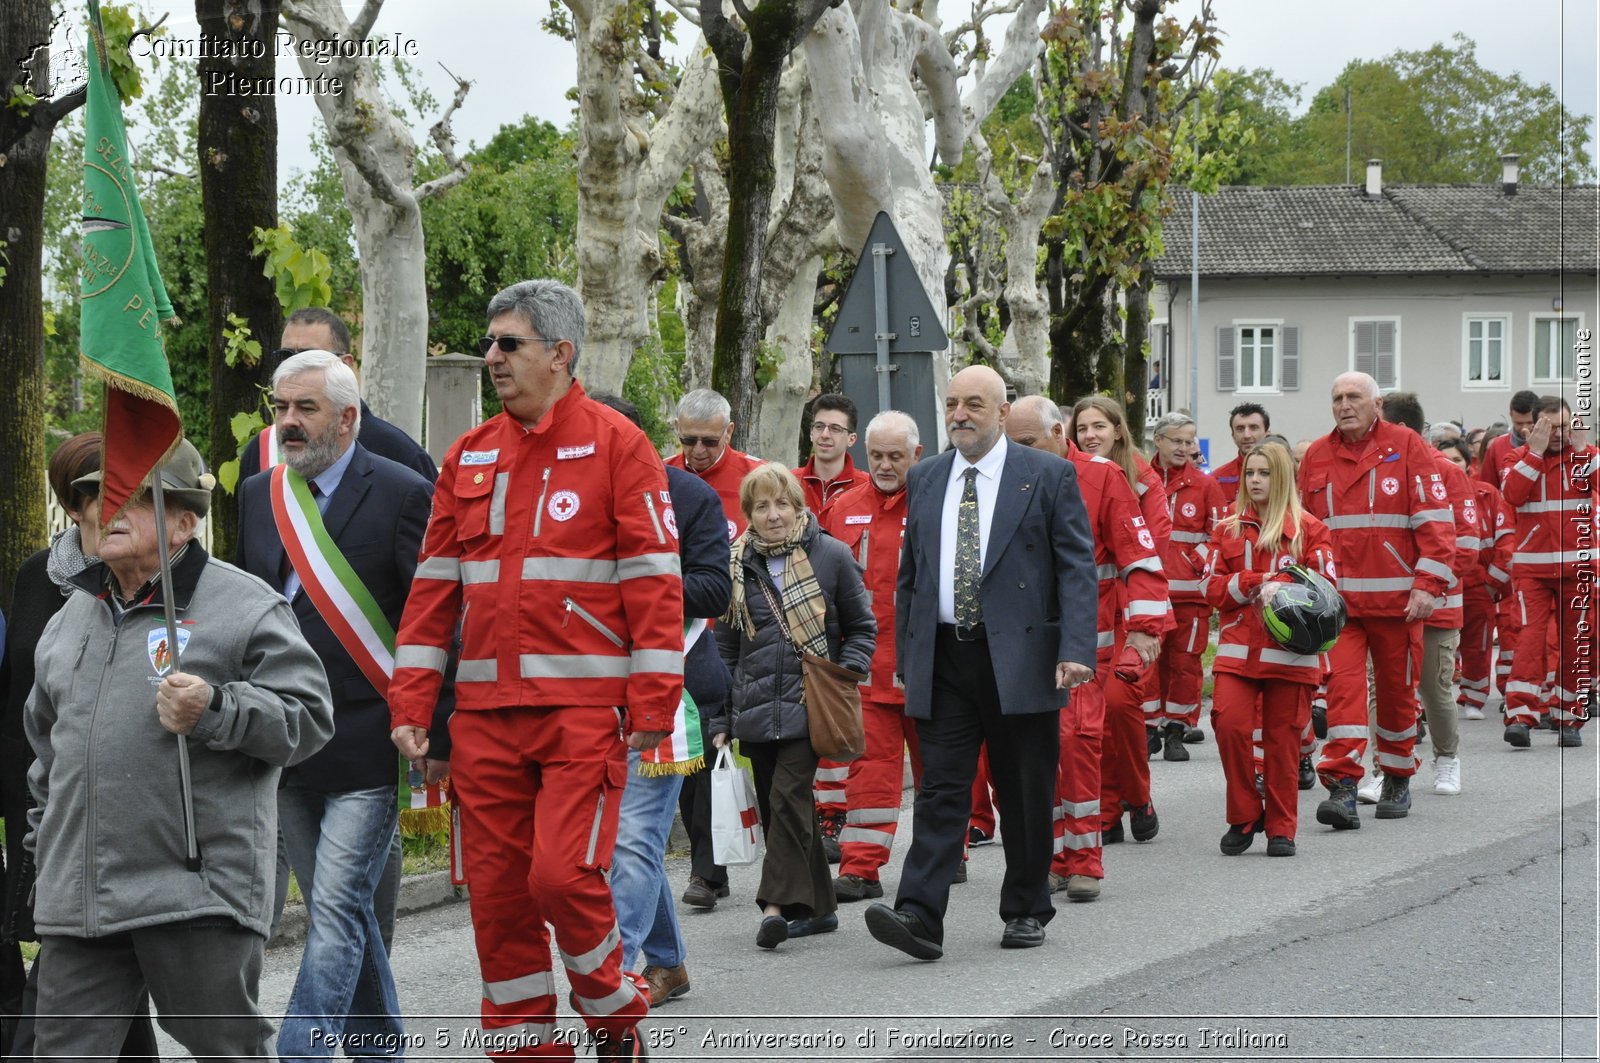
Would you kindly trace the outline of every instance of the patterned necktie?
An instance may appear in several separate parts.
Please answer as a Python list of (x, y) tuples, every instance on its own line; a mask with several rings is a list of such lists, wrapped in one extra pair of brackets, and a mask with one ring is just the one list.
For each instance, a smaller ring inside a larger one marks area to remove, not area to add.
[(976, 491), (977, 468), (971, 467), (964, 471), (965, 483), (958, 509), (954, 581), (955, 619), (958, 626), (968, 628), (976, 627), (983, 622), (982, 611), (978, 596), (978, 587), (981, 574), (979, 509)]

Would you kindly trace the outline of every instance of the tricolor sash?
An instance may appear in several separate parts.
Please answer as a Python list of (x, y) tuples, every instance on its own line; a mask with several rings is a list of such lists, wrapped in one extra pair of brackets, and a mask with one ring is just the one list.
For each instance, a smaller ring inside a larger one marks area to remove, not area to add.
[(385, 698), (394, 667), (395, 633), (384, 614), (330, 536), (306, 480), (287, 465), (279, 464), (271, 470), (270, 491), (273, 514), (285, 551), (304, 590), (325, 623), (379, 694)]
[[(704, 767), (704, 748), (698, 708), (686, 688), (675, 712), (671, 734), (654, 748), (642, 751), (638, 771), (641, 776), (656, 776), (672, 774), (689, 775)], [(686, 627), (684, 652), (685, 658), (709, 624), (704, 618), (691, 619)]]
[(275, 425), (268, 424), (258, 436), (258, 446), (259, 468), (264, 471), (271, 469), (282, 463), (283, 459), (282, 454), (278, 446)]

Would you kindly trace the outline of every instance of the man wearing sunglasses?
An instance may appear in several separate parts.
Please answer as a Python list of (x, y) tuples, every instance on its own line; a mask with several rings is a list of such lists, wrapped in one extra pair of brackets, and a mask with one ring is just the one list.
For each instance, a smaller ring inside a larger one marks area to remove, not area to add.
[[(351, 334), (341, 318), (326, 307), (306, 307), (291, 313), (285, 323), (278, 348), (270, 353), (266, 370), (272, 373), (285, 359), (309, 350), (325, 350), (337, 354), (343, 363), (359, 374), (351, 349)], [(415, 470), (432, 484), (437, 479), (438, 469), (426, 450), (397, 427), (377, 417), (363, 399), (360, 403), (361, 444), (370, 452)], [(262, 450), (274, 428), (270, 427), (246, 444), (240, 454), (239, 484), (268, 464), (262, 457)], [(386, 920), (384, 936), (387, 943), (392, 936), (392, 915)], [(393, 884), (398, 885), (399, 852), (397, 848), (394, 855), (395, 874)]]
[(763, 463), (758, 459), (729, 446), (733, 426), (729, 401), (710, 389), (697, 389), (684, 395), (677, 405), (673, 425), (681, 450), (667, 460), (666, 464), (685, 469), (699, 476), (717, 491), (727, 519), (730, 542), (742, 533), (747, 525), (739, 500), (739, 486), (746, 474)]
[(635, 1027), (651, 1006), (649, 983), (623, 970), (620, 932), (606, 871), (612, 862), (630, 750), (653, 750), (670, 735), (683, 690), (684, 611), (677, 523), (666, 471), (648, 437), (622, 415), (590, 399), (573, 375), (584, 337), (584, 306), (575, 291), (555, 281), (531, 279), (502, 290), (489, 302), (486, 365), (504, 411), (465, 433), (448, 451), (396, 643), (390, 696), (392, 740), (415, 766), (428, 755), (428, 731), (453, 643), (459, 640), (451, 761), (482, 981), (481, 1018), (490, 1052), (573, 1060), (572, 1047), (558, 1036), (549, 924), (565, 970), (572, 1006), (598, 1040), (599, 1058), (638, 1058)]
[(804, 465), (794, 470), (802, 485), (808, 508), (818, 517), (830, 502), (850, 489), (872, 479), (867, 472), (855, 466), (848, 450), (857, 440), (858, 413), (855, 403), (844, 394), (824, 393), (814, 401), (810, 437), (812, 448), (810, 457)]

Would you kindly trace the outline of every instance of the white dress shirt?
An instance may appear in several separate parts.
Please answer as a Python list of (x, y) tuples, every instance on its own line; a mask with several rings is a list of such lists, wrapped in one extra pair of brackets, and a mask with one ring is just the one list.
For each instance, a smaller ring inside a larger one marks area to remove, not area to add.
[(980, 572), (985, 559), (1000, 477), (1003, 470), (1008, 442), (1003, 432), (993, 447), (976, 462), (970, 461), (958, 451), (954, 452), (943, 503), (939, 560), (939, 587), (938, 622), (948, 624), (956, 624), (954, 599), (955, 561), (959, 506), (965, 487), (965, 471), (975, 466), (978, 471), (975, 487), (978, 502), (980, 547), (979, 554)]

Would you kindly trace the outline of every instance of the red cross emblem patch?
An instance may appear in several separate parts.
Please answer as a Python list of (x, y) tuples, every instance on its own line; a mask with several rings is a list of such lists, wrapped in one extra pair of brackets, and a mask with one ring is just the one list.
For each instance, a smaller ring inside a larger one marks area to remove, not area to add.
[(546, 509), (553, 519), (563, 522), (569, 520), (576, 515), (580, 507), (580, 498), (576, 492), (569, 490), (560, 490), (551, 496)]

